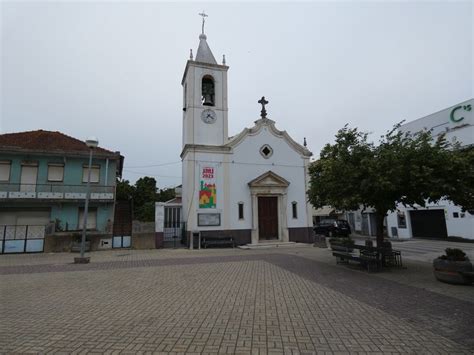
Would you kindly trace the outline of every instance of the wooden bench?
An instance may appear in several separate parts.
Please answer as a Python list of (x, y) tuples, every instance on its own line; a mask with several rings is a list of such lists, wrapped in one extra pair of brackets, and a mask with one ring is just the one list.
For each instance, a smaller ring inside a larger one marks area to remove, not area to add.
[(378, 252), (371, 251), (365, 250), (360, 250), (358, 255), (353, 253), (341, 252), (336, 252), (331, 253), (336, 257), (337, 264), (344, 263), (348, 264), (350, 261), (354, 261), (367, 268), (367, 271), (370, 272), (374, 270), (379, 270), (381, 264), (380, 255)]
[(209, 246), (225, 246), (229, 245), (233, 247), (234, 249), (235, 245), (235, 244), (234, 240), (232, 236), (202, 236), (201, 239), (201, 246), (202, 248), (206, 248)]

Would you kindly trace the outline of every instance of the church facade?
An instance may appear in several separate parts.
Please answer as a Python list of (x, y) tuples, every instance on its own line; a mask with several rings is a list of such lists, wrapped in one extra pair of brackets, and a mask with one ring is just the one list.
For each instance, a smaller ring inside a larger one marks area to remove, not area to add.
[(268, 102), (263, 97), (259, 102), (262, 106), (260, 117), (253, 126), (232, 137), (228, 136), (228, 108), (227, 77), (228, 65), (217, 63), (207, 43), (207, 38), (203, 30), (195, 59), (191, 56), (187, 62), (182, 80), (183, 92), (182, 178), (182, 219), (189, 237), (192, 233), (199, 232), (203, 235), (216, 236), (232, 236), (237, 244), (257, 244), (276, 241), (281, 242), (295, 241), (308, 242), (312, 240), (312, 227), (311, 206), (307, 200), (309, 159), (312, 154), (305, 146), (296, 142), (286, 132), (276, 129), (275, 122), (267, 117), (265, 107)]

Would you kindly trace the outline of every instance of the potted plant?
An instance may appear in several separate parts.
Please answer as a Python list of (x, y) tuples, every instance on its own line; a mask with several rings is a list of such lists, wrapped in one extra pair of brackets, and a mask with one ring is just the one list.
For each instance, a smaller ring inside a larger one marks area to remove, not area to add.
[(437, 280), (448, 283), (457, 284), (472, 284), (472, 276), (470, 277), (468, 273), (472, 275), (473, 267), (467, 256), (461, 249), (451, 248), (447, 248), (445, 251), (446, 254), (434, 259), (433, 264), (434, 270), (434, 274)]
[(331, 238), (329, 239), (330, 245), (332, 250), (339, 251), (348, 252), (352, 252), (355, 244), (354, 240), (353, 240), (349, 237), (345, 237), (341, 238)]

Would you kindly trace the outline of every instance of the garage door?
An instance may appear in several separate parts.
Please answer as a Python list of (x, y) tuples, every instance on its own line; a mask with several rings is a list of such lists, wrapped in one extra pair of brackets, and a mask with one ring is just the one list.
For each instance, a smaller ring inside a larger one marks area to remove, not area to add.
[(49, 221), (50, 212), (45, 209), (40, 211), (28, 211), (0, 212), (0, 253), (6, 253), (42, 252), (44, 248), (44, 241), (45, 227)]
[(412, 228), (412, 234), (414, 238), (447, 238), (447, 231), (444, 210), (440, 209), (434, 210), (422, 210), (410, 211), (411, 224)]

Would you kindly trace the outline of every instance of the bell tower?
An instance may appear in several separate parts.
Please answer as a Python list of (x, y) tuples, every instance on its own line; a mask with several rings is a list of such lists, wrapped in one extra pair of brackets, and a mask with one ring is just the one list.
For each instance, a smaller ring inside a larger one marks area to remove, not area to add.
[(207, 37), (204, 32), (204, 26), (206, 14), (200, 13), (203, 18), (202, 27), (202, 32), (199, 36), (199, 44), (195, 59), (191, 50), (189, 59), (187, 62), (182, 81), (183, 91), (183, 148), (187, 145), (198, 145), (217, 146), (225, 144), (228, 138), (228, 109), (227, 86), (227, 71), (229, 67), (225, 65), (225, 56), (221, 65), (217, 63), (207, 42)]

